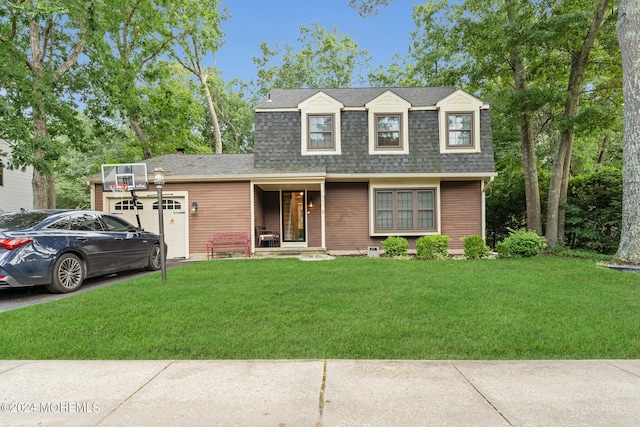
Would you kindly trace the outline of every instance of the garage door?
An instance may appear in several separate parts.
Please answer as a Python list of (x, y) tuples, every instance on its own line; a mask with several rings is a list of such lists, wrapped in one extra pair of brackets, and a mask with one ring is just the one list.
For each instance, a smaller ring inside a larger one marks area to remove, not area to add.
[[(163, 199), (163, 217), (165, 240), (168, 247), (167, 258), (187, 258), (186, 235), (187, 226), (186, 221), (185, 197), (171, 197)], [(137, 204), (139, 218), (142, 228), (155, 233), (159, 233), (158, 214), (158, 206), (157, 199), (152, 197), (139, 197)], [(131, 199), (110, 198), (108, 206), (110, 212), (121, 217), (135, 225), (137, 225), (136, 213)]]

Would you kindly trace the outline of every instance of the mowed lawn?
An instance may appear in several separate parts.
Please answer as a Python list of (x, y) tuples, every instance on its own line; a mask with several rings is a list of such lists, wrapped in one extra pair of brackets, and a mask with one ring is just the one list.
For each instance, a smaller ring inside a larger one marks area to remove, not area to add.
[(427, 261), (349, 258), (307, 262), (296, 259), (243, 259), (204, 261), (169, 270), (166, 284), (161, 282), (159, 273), (45, 304), (0, 313), (0, 359), (406, 359), (559, 359), (640, 358), (640, 275), (600, 268), (593, 261), (542, 256), (536, 258), (470, 261)]

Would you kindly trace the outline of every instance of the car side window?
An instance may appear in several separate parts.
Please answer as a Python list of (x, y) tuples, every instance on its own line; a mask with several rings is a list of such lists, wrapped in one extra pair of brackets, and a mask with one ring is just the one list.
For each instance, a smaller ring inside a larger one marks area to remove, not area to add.
[(102, 225), (94, 215), (90, 214), (80, 214), (71, 216), (71, 222), (70, 226), (71, 230), (78, 231), (103, 231)]
[(136, 228), (131, 224), (121, 219), (116, 217), (106, 216), (102, 216), (102, 221), (105, 225), (106, 231), (123, 232), (135, 232)]
[(70, 217), (67, 216), (62, 219), (61, 219), (46, 227), (47, 229), (64, 230), (69, 230), (70, 228)]

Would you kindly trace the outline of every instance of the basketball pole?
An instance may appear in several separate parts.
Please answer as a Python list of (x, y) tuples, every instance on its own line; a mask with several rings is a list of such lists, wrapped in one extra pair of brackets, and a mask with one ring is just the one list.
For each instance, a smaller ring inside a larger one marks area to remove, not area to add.
[(137, 221), (138, 226), (138, 230), (142, 231), (141, 223), (137, 206), (137, 201), (138, 199), (135, 190), (131, 190), (131, 194), (135, 213)]

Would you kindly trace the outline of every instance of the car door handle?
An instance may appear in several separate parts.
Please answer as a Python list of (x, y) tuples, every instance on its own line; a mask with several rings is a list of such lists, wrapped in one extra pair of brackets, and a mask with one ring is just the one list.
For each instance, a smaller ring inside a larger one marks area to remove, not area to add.
[(77, 237), (76, 240), (79, 241), (86, 241), (89, 239), (85, 237)]

